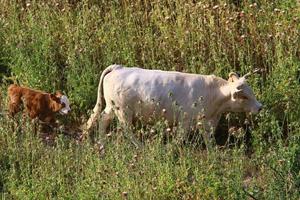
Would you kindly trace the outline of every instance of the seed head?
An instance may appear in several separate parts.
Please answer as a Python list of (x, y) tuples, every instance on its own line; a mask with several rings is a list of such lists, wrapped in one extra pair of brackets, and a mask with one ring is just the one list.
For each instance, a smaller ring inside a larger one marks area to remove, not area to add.
[(213, 8), (213, 10), (215, 10), (219, 8), (218, 4), (217, 6), (216, 4)]
[(275, 7), (274, 12), (279, 13), (280, 11), (280, 9), (276, 8)]

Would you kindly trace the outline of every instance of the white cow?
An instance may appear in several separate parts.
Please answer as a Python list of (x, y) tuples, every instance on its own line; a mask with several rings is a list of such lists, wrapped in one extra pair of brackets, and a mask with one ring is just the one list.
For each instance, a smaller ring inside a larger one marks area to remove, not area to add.
[(99, 82), (98, 91), (97, 102), (89, 119), (85, 127), (87, 132), (93, 127), (101, 113), (103, 129), (106, 130), (115, 114), (121, 123), (131, 125), (138, 119), (145, 123), (149, 123), (163, 116), (171, 125), (176, 124), (181, 120), (183, 128), (187, 130), (194, 126), (200, 115), (204, 117), (204, 123), (206, 131), (214, 129), (217, 125), (222, 113), (227, 111), (256, 113), (261, 110), (262, 104), (257, 101), (251, 89), (246, 82), (246, 78), (252, 73), (249, 73), (240, 78), (236, 73), (230, 73), (228, 81), (213, 75), (201, 75), (171, 71), (151, 70), (136, 68), (129, 68), (118, 65), (111, 65), (103, 71)]

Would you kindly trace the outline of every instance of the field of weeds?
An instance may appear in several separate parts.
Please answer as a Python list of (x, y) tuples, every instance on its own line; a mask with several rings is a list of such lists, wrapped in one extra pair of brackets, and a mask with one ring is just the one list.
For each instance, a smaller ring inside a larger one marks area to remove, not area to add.
[[(229, 0), (204, 1), (200, 0), (106, 1), (83, 0), (15, 1), (2, 0), (0, 8), (0, 190), (1, 199), (273, 199), (300, 199), (300, 18), (300, 5), (298, 0), (249, 1)], [(162, 122), (133, 131), (114, 122), (109, 135), (100, 137), (99, 130), (95, 130), (96, 139), (105, 136), (106, 144), (105, 153), (99, 153), (98, 142), (80, 141), (74, 136), (77, 132), (73, 130), (69, 135), (57, 133), (57, 137), (49, 144), (41, 134), (35, 134), (31, 122), (20, 117), (16, 119), (22, 126), (13, 129), (16, 123), (7, 116), (7, 103), (6, 90), (9, 83), (15, 81), (23, 85), (50, 92), (61, 90), (68, 95), (72, 104), (72, 114), (60, 119), (61, 124), (78, 127), (86, 121), (96, 101), (97, 87), (101, 71), (113, 63), (155, 69), (172, 70), (202, 74), (214, 74), (226, 79), (229, 72), (234, 71), (244, 74), (256, 68), (262, 69), (263, 73), (250, 78), (249, 82), (258, 100), (263, 103), (264, 109), (259, 115), (247, 117), (243, 114), (228, 113), (223, 116), (215, 136), (216, 144), (208, 150), (201, 145), (201, 139), (192, 139), (185, 143), (179, 143), (181, 130), (172, 132), (176, 136), (166, 139), (166, 133), (171, 131)], [(132, 141), (132, 135), (144, 144), (138, 149)]]

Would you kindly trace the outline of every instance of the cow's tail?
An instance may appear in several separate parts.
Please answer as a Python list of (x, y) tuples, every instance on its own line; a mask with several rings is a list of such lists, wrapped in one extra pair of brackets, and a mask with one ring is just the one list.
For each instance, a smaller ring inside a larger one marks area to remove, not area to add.
[(109, 73), (114, 70), (123, 67), (120, 65), (111, 65), (105, 69), (102, 73), (100, 79), (98, 87), (97, 97), (97, 101), (95, 107), (94, 107), (91, 115), (85, 127), (85, 132), (88, 133), (89, 131), (94, 125), (98, 118), (101, 112), (104, 108), (105, 100), (104, 102), (103, 91), (103, 81), (105, 76)]

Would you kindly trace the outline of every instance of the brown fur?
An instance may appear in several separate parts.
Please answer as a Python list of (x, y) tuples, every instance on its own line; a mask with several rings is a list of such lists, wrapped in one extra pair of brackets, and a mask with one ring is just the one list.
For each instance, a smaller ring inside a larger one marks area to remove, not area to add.
[(62, 109), (64, 105), (60, 104), (60, 98), (62, 95), (59, 91), (54, 94), (50, 94), (45, 92), (32, 89), (26, 87), (22, 87), (15, 84), (13, 84), (8, 87), (9, 107), (9, 112), (12, 117), (16, 114), (21, 111), (23, 105), (25, 110), (24, 114), (28, 114), (28, 116), (32, 119), (38, 118), (40, 120), (47, 123), (55, 124), (55, 113)]

